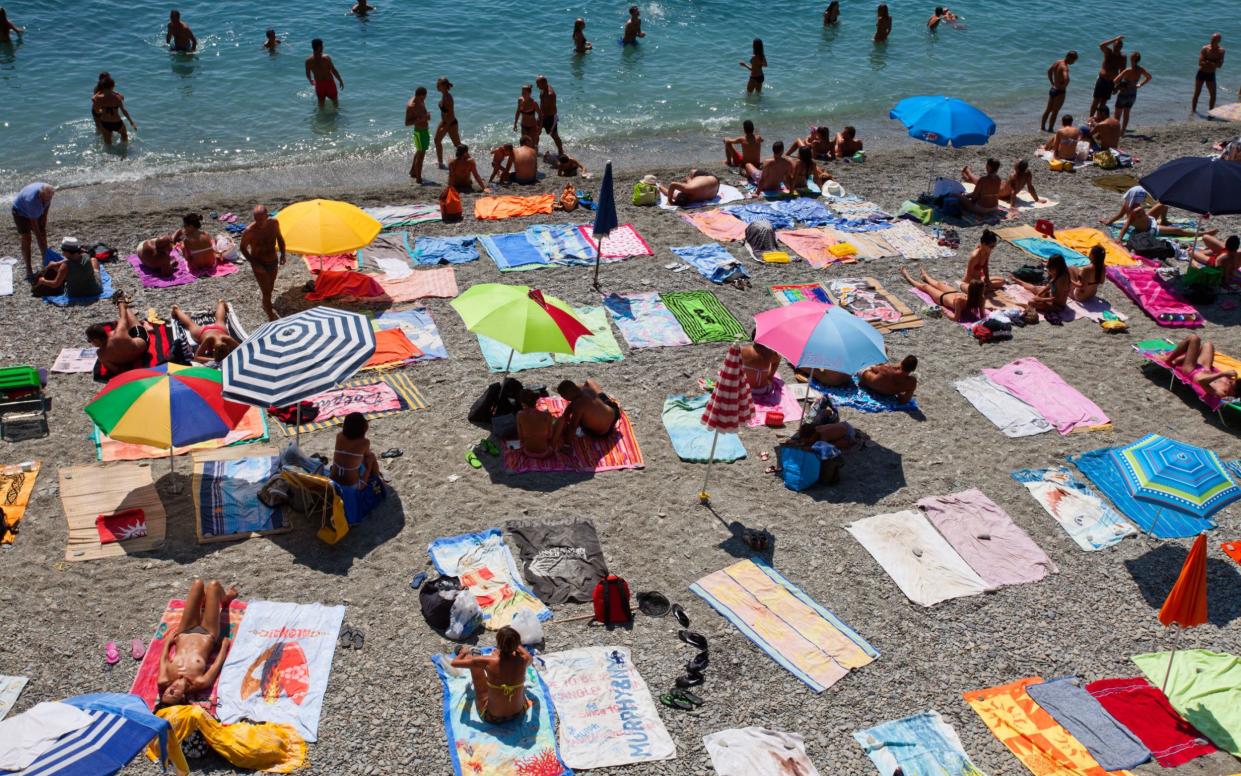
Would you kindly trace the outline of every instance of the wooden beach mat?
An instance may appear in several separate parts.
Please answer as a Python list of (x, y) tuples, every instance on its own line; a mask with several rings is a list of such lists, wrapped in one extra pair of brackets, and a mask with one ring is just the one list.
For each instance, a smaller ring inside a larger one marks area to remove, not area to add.
[[(884, 334), (895, 331), (923, 327), (925, 323), (904, 301), (889, 292), (873, 277), (863, 277), (860, 283), (846, 279), (836, 279), (828, 283), (827, 292), (832, 301), (855, 315), (869, 321), (878, 331)], [(848, 284), (856, 287), (852, 302), (844, 293), (843, 284)], [(886, 315), (890, 316), (893, 309), (898, 314), (898, 318), (893, 319), (869, 312), (870, 309), (886, 311)], [(877, 303), (880, 299), (887, 304)]]
[[(65, 553), (66, 561), (83, 561), (122, 556), (151, 550), (164, 544), (166, 529), (166, 513), (155, 487), (150, 465), (118, 464), (118, 465), (66, 467), (59, 471), (59, 493), (68, 524), (68, 543)], [(148, 536), (101, 545), (96, 522), (98, 516), (135, 508), (143, 510), (147, 526)]]
[(202, 512), (202, 491), (204, 471), (206, 462), (236, 460), (246, 458), (280, 456), (280, 450), (274, 447), (265, 445), (251, 445), (249, 446), (233, 447), (194, 453), (193, 462), (192, 491), (195, 515), (195, 527), (197, 539), (200, 544), (229, 541), (235, 541), (290, 532), (293, 528), (285, 514), (283, 525), (267, 530), (219, 535), (206, 535), (203, 531), (204, 522)]

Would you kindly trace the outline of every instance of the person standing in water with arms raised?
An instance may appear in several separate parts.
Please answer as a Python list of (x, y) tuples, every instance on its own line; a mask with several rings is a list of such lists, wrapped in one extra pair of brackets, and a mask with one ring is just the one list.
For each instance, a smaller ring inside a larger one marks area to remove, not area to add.
[(429, 127), (430, 115), (424, 103), (428, 92), (425, 87), (419, 86), (416, 90), (414, 96), (407, 102), (405, 116), (405, 126), (412, 126), (412, 140), (415, 150), (409, 174), (418, 183), (423, 183), (422, 170), (425, 155), (430, 145), (430, 136)]
[(170, 10), (169, 21), (166, 32), (165, 41), (169, 46), (171, 51), (178, 53), (187, 53), (196, 51), (198, 43), (190, 27), (181, 20), (181, 16), (179, 10)]
[(1216, 72), (1224, 63), (1225, 51), (1221, 45), (1222, 39), (1221, 34), (1217, 32), (1212, 35), (1209, 43), (1200, 50), (1197, 73), (1195, 77), (1195, 86), (1191, 106), (1191, 112), (1196, 114), (1200, 93), (1205, 83), (1209, 97), (1208, 111), (1215, 108), (1217, 87), (1216, 80)]
[(1055, 132), (1055, 122), (1064, 103), (1070, 79), (1070, 66), (1079, 59), (1076, 51), (1069, 51), (1064, 58), (1056, 61), (1047, 71), (1047, 77), (1050, 83), (1047, 105), (1041, 119), (1040, 127), (1044, 132)]
[(1125, 56), (1122, 51), (1124, 36), (1119, 35), (1113, 38), (1098, 44), (1103, 58), (1094, 89), (1089, 115), (1094, 116), (1098, 111), (1099, 107), (1107, 105), (1113, 94), (1115, 88), (1114, 81), (1124, 67), (1126, 62)]
[(324, 45), (322, 39), (316, 38), (311, 41), (312, 55), (305, 60), (305, 75), (314, 88), (319, 108), (323, 108), (327, 99), (331, 99), (334, 107), (338, 107), (338, 99), (337, 82), (340, 89), (344, 88), (343, 79), (335, 67), (331, 57), (323, 53)]
[(286, 248), (278, 221), (269, 218), (267, 208), (258, 204), (253, 210), (253, 221), (243, 232), (240, 240), (239, 251), (250, 264), (261, 293), (262, 308), (270, 320), (275, 320), (279, 317), (272, 306), (272, 296), (279, 269), (286, 262)]

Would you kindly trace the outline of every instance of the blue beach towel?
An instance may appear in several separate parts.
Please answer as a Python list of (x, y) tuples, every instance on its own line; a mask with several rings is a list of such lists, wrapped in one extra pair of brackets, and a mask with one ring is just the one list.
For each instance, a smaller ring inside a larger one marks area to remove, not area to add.
[(438, 330), (428, 310), (424, 306), (401, 311), (384, 311), (374, 319), (374, 323), (378, 330), (400, 327), (413, 344), (421, 350), (423, 355), (412, 359), (410, 363), (421, 363), (426, 361), (448, 359), (448, 354)]
[(111, 298), (114, 294), (114, 290), (111, 277), (104, 266), (100, 265), (99, 270), (102, 289), (101, 294), (83, 297), (71, 297), (64, 293), (54, 296), (43, 297), (44, 301), (60, 307), (87, 305), (99, 300)]
[(1135, 499), (1130, 493), (1121, 473), (1117, 469), (1111, 455), (1113, 448), (1102, 448), (1075, 455), (1068, 456), (1068, 460), (1080, 470), (1118, 509), (1144, 532), (1149, 532), (1155, 527), (1154, 535), (1160, 538), (1192, 538), (1202, 532), (1217, 527), (1213, 520), (1194, 517), (1170, 508), (1162, 508), (1153, 503)]
[[(676, 453), (681, 460), (696, 462), (708, 462), (715, 432), (702, 425), (701, 418), (710, 394), (691, 397), (681, 394), (668, 396), (663, 405), (662, 420)], [(737, 433), (720, 433), (715, 441), (714, 461), (729, 462), (745, 458), (747, 454)]]
[(1078, 479), (1067, 467), (1058, 466), (1044, 469), (1022, 469), (1011, 472), (1011, 478), (1025, 486), (1032, 496), (1064, 529), (1079, 547), (1086, 551), (1097, 551), (1121, 542), (1128, 536), (1136, 535), (1136, 529), (1105, 500), (1101, 498), (1087, 485)]
[(769, 204), (751, 203), (743, 205), (738, 205), (721, 208), (724, 212), (728, 213), (748, 224), (760, 220), (767, 220), (775, 230), (790, 229), (794, 227), (794, 220), (788, 215), (775, 209)]
[(595, 264), (596, 251), (583, 235), (576, 225), (536, 225), (526, 228), (526, 239), (551, 263), (566, 266), (586, 266)]
[(524, 232), (506, 234), (481, 235), (477, 238), (501, 271), (517, 271), (551, 266), (546, 256), (530, 243)]
[(199, 507), (199, 534), (203, 537), (220, 537), (236, 535), (241, 539), (246, 534), (280, 530), (286, 526), (282, 510), (265, 505), (258, 497), (259, 492), (266, 483), (280, 472), (280, 458), (274, 455), (252, 457), (230, 460), (210, 460), (202, 462), (203, 468), (200, 478)]
[(807, 226), (814, 227), (823, 226), (835, 221), (836, 217), (831, 214), (822, 203), (815, 199), (800, 197), (795, 199), (775, 202), (771, 205), (771, 209)]
[(705, 278), (716, 284), (722, 284), (735, 278), (745, 278), (749, 276), (739, 260), (717, 243), (710, 243), (696, 246), (672, 247), (672, 252), (692, 266)]
[(854, 377), (851, 385), (835, 387), (824, 386), (816, 381), (811, 381), (811, 387), (831, 398), (832, 402), (838, 406), (846, 406), (869, 413), (892, 412), (913, 412), (919, 409), (916, 399), (912, 399), (906, 403), (899, 402), (895, 397), (883, 396), (874, 393), (860, 386)]
[(407, 232), (405, 238), (407, 251), (415, 263), (422, 265), (449, 264), (461, 264), (479, 259), (478, 238), (474, 236), (448, 237), (434, 237), (420, 236), (416, 238), (411, 251), (409, 244), (409, 237)]
[(853, 736), (873, 763), (881, 776), (891, 776), (899, 771), (910, 776), (922, 774), (942, 776), (986, 776), (983, 772), (971, 761), (954, 729), (935, 711), (927, 711), (907, 717), (883, 723), (874, 727), (853, 732)]
[(1055, 241), (1044, 238), (1025, 237), (1013, 241), (1014, 245), (1045, 260), (1049, 259), (1054, 254), (1061, 254), (1069, 266), (1080, 267), (1089, 266), (1090, 262), (1087, 257)]

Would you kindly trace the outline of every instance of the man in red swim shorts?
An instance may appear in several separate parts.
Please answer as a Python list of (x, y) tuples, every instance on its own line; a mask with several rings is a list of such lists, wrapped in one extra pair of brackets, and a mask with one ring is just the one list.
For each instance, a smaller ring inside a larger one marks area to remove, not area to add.
[(330, 56), (324, 55), (323, 50), (324, 45), (321, 39), (312, 39), (312, 55), (305, 60), (305, 73), (308, 80), (314, 87), (319, 108), (324, 107), (325, 99), (331, 99), (334, 107), (338, 107), (338, 98), (337, 81), (340, 89), (344, 88), (343, 79), (335, 67)]

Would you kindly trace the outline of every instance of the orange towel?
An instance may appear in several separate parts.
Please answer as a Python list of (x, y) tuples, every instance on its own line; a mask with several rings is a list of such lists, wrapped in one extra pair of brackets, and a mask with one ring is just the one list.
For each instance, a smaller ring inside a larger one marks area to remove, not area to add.
[(1241, 564), (1241, 541), (1235, 542), (1226, 542), (1221, 545), (1226, 554), (1238, 563)]
[(375, 352), (362, 368), (376, 367), (405, 361), (423, 355), (422, 351), (410, 341), (407, 335), (399, 328), (394, 328), (379, 331), (375, 333), (376, 347)]
[(746, 224), (736, 217), (722, 211), (715, 210), (706, 212), (682, 213), (680, 217), (711, 238), (718, 241), (740, 241), (744, 239)]
[(475, 218), (485, 220), (496, 220), (535, 215), (550, 215), (553, 211), (554, 195), (550, 194), (529, 196), (521, 196), (509, 195), (478, 198), (475, 202)]
[(315, 290), (304, 297), (310, 301), (318, 301), (336, 297), (368, 298), (385, 296), (384, 290), (374, 277), (357, 272), (347, 271), (324, 271), (315, 279)]

